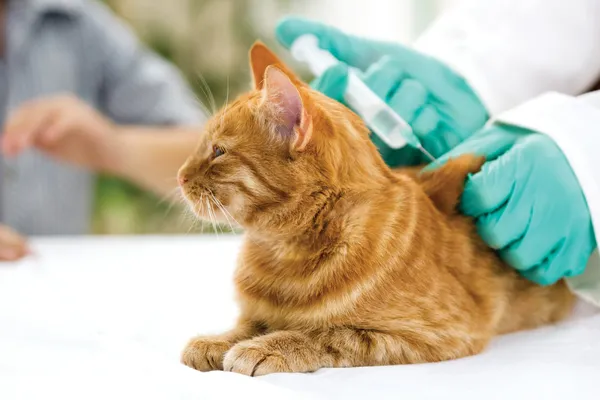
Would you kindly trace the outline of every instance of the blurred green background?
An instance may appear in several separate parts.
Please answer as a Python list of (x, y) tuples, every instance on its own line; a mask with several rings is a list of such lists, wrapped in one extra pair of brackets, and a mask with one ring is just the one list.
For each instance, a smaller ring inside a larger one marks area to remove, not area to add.
[[(115, 13), (129, 24), (139, 38), (149, 47), (176, 65), (181, 71), (195, 92), (200, 103), (210, 107), (209, 88), (218, 109), (223, 105), (228, 95), (232, 98), (250, 87), (247, 53), (254, 40), (260, 39), (277, 51), (284, 60), (291, 62), (286, 51), (277, 45), (273, 36), (273, 30), (280, 17), (291, 13), (321, 20), (356, 34), (403, 42), (412, 41), (440, 11), (458, 0), (167, 0), (103, 0)], [(126, 182), (108, 176), (100, 176), (98, 180), (94, 218), (94, 233), (105, 234), (212, 232), (212, 227), (202, 227), (178, 201), (177, 197), (160, 199)], [(310, 78), (301, 67), (292, 62), (297, 72), (306, 78)]]

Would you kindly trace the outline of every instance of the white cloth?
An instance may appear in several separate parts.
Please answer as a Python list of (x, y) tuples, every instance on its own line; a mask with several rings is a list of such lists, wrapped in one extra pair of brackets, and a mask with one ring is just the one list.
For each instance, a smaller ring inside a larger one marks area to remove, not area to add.
[(481, 355), (449, 362), (417, 365), (365, 368), (325, 369), (312, 374), (278, 374), (254, 378), (223, 372), (200, 373), (179, 364), (179, 354), (186, 341), (195, 334), (220, 332), (231, 326), (238, 312), (233, 297), (232, 275), (240, 243), (239, 237), (156, 237), (53, 239), (34, 240), (33, 246), (37, 256), (15, 265), (0, 265), (0, 400), (58, 399), (263, 399), (411, 399), (486, 399), (527, 398), (562, 399), (566, 398), (597, 399), (597, 372), (600, 367), (600, 311), (581, 303), (577, 314), (570, 320), (555, 326), (500, 337)]
[[(547, 134), (557, 143), (567, 158), (583, 189), (591, 215), (598, 243), (600, 236), (600, 94), (585, 95), (580, 98), (573, 97), (594, 85), (600, 77), (600, 1), (594, 0), (485, 0), (469, 0), (464, 2), (434, 23), (415, 44), (417, 49), (443, 61), (465, 78), (480, 97), (495, 120), (527, 128)], [(571, 288), (584, 299), (600, 306), (600, 256), (597, 250), (591, 257), (584, 274), (568, 280)]]
[(36, 256), (15, 265), (0, 264), (0, 400), (78, 399), (191, 399), (213, 400), (230, 399), (308, 399), (301, 393), (238, 374), (215, 373), (201, 374), (180, 364), (179, 355), (187, 340), (198, 332), (217, 332), (228, 328), (234, 321), (237, 310), (233, 300), (232, 272), (239, 242), (235, 239), (211, 240), (196, 237), (185, 239), (141, 237), (140, 238), (54, 239), (33, 241)]

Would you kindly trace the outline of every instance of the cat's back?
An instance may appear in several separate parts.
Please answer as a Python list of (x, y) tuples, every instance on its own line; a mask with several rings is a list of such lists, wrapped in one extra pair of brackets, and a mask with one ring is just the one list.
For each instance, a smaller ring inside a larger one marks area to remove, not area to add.
[[(443, 254), (445, 268), (481, 307), (479, 311), (496, 320), (496, 334), (531, 328), (544, 324), (561, 320), (571, 311), (575, 298), (564, 281), (560, 281), (553, 285), (542, 287), (524, 278), (502, 260), (497, 253), (486, 244), (477, 232), (476, 226), (473, 220), (456, 211), (456, 206), (464, 189), (465, 172), (472, 173), (478, 172), (483, 159), (472, 156), (463, 156), (457, 160), (439, 177), (423, 174), (421, 166), (397, 169), (393, 172), (398, 176), (409, 178), (422, 188), (439, 212), (435, 217), (444, 220), (444, 224), (436, 229), (435, 235), (438, 242), (445, 242), (444, 237), (450, 237), (454, 244), (449, 250), (444, 251), (444, 246), (431, 246), (431, 252)], [(460, 177), (453, 187), (452, 180), (456, 176)], [(438, 181), (438, 179), (450, 180), (448, 182)]]
[(339, 225), (347, 229), (335, 240), (316, 240), (321, 247), (318, 251), (283, 241), (260, 242), (246, 238), (235, 279), (242, 310), (278, 329), (301, 329), (351, 324), (366, 329), (387, 330), (409, 332), (434, 326), (442, 332), (447, 329), (464, 332), (468, 337), (489, 337), (495, 333), (527, 328), (558, 320), (568, 313), (573, 299), (563, 282), (545, 289), (527, 281), (502, 262), (498, 255), (484, 243), (477, 233), (473, 221), (456, 212), (456, 203), (460, 198), (467, 173), (479, 170), (481, 159), (463, 159), (457, 164), (451, 163), (438, 175), (429, 176), (420, 174), (417, 168), (393, 172), (398, 179), (380, 192), (369, 194), (350, 225), (347, 214), (333, 215), (326, 223), (329, 230)]

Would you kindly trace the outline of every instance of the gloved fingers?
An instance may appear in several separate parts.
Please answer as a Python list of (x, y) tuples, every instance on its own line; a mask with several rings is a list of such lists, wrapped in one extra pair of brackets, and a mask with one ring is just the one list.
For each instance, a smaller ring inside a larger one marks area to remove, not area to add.
[(586, 258), (585, 263), (579, 262), (578, 264), (577, 259), (581, 258), (577, 252), (569, 251), (566, 240), (561, 240), (541, 263), (521, 272), (523, 276), (529, 280), (544, 286), (550, 285), (555, 283), (562, 278), (566, 276), (573, 276), (582, 272), (585, 267)]
[(445, 154), (460, 144), (462, 140), (463, 135), (454, 128), (449, 125), (439, 113), (439, 109), (435, 106), (434, 106), (438, 112), (439, 121), (436, 130), (430, 132), (424, 140), (423, 145), (431, 142), (430, 146), (433, 155), (437, 157)]
[(336, 28), (308, 19), (297, 17), (286, 17), (279, 22), (275, 29), (276, 36), (280, 43), (288, 49), (296, 39), (305, 34), (311, 34), (316, 36), (319, 40), (319, 46), (324, 49), (329, 51), (339, 60), (346, 63), (351, 66), (364, 70), (370, 65), (380, 58), (385, 53), (381, 47), (390, 47), (390, 44), (384, 44), (346, 34)]
[(370, 66), (369, 66), (362, 77), (363, 82), (376, 94), (389, 105), (389, 99), (394, 93), (399, 86), (404, 74), (391, 57), (387, 56), (384, 56)]
[(447, 153), (450, 148), (447, 143), (447, 137), (448, 133), (445, 128), (440, 122), (434, 130), (427, 132), (423, 135), (422, 133), (415, 130), (415, 134), (419, 137), (421, 144), (432, 156), (436, 158)]
[(391, 96), (388, 101), (389, 106), (406, 121), (407, 121), (410, 125), (415, 118), (416, 114), (426, 103), (428, 94), (426, 89), (422, 84), (415, 80), (411, 79), (403, 79), (395, 92), (391, 94)]
[(594, 228), (591, 220), (586, 221), (576, 225), (578, 228), (577, 233), (572, 234), (567, 237), (565, 245), (565, 251), (567, 251), (571, 254), (573, 258), (568, 265), (563, 265), (564, 277), (573, 277), (582, 274), (585, 270), (591, 256), (597, 247)]
[(329, 68), (319, 77), (314, 80), (310, 85), (314, 89), (320, 91), (329, 97), (341, 102), (343, 102), (343, 98), (348, 84), (348, 68), (344, 63), (340, 63)]
[(419, 139), (424, 147), (435, 156), (443, 155), (443, 146), (440, 146), (438, 142), (439, 137), (436, 134), (438, 133), (437, 128), (440, 121), (437, 111), (432, 105), (424, 105), (415, 113), (415, 117), (410, 123), (414, 133)]
[(522, 272), (523, 276), (530, 280), (542, 285), (550, 285), (562, 278), (576, 276), (584, 272), (591, 255), (596, 248), (596, 244), (592, 222), (589, 220), (585, 221), (571, 221), (573, 227), (577, 227), (569, 232), (561, 239), (556, 242), (557, 243), (542, 261), (531, 268)]
[(555, 229), (547, 229), (544, 222), (549, 216), (545, 215), (546, 207), (541, 206), (538, 208), (531, 208), (531, 212), (528, 218), (528, 223), (527, 227), (523, 233), (522, 237), (500, 251), (501, 257), (514, 268), (520, 271), (526, 271), (540, 265), (561, 247), (563, 242), (561, 237)]
[(558, 271), (558, 266), (568, 261), (565, 252), (560, 251), (561, 244), (557, 249), (551, 252), (545, 260), (539, 264), (529, 269), (521, 271), (521, 274), (527, 279), (540, 285), (545, 286), (556, 283), (563, 276)]
[(329, 51), (339, 60), (364, 71), (382, 56), (388, 54), (393, 55), (397, 65), (401, 65), (406, 68), (410, 75), (431, 88), (443, 98), (448, 98), (447, 93), (459, 98), (464, 96), (461, 90), (462, 86), (456, 83), (463, 84), (464, 80), (453, 73), (443, 64), (436, 60), (404, 46), (361, 38), (349, 35), (335, 28), (313, 20), (297, 17), (286, 17), (279, 22), (275, 29), (276, 37), (283, 46), (289, 48), (296, 39), (305, 34), (313, 34), (318, 38), (320, 47)]
[(275, 28), (275, 36), (280, 43), (287, 48), (290, 48), (294, 41), (299, 37), (305, 34), (312, 34), (320, 38), (325, 35), (339, 35), (342, 33), (335, 28), (329, 26), (316, 21), (300, 17), (288, 16), (280, 20)]
[[(497, 250), (505, 249), (507, 261), (516, 268), (521, 269), (521, 265), (515, 258), (519, 258), (522, 252), (521, 247), (524, 236), (528, 229), (531, 222), (532, 208), (530, 202), (518, 193), (513, 192), (506, 205), (491, 213), (482, 215), (477, 219), (476, 224), (479, 234), (490, 247)], [(524, 240), (527, 245), (529, 240)], [(537, 258), (535, 262), (540, 261)]]
[(461, 104), (473, 101), (473, 91), (463, 78), (456, 73), (446, 65), (438, 60), (407, 47), (398, 45), (394, 55), (397, 64), (403, 66), (406, 74), (422, 83), (434, 97), (444, 104), (448, 105), (449, 109), (454, 110), (453, 104), (457, 102)]
[(485, 156), (488, 162), (497, 158), (511, 148), (520, 135), (502, 131), (497, 128), (489, 128), (480, 131), (461, 143), (429, 165), (426, 169), (433, 169), (442, 165), (450, 158), (455, 158), (464, 154), (473, 154)]
[(461, 201), (461, 211), (467, 215), (474, 217), (479, 217), (486, 214), (492, 213), (508, 202), (514, 191), (517, 184), (516, 180), (519, 167), (519, 158), (515, 151), (509, 151), (496, 159), (485, 163), (480, 171), (469, 178), (466, 182)]

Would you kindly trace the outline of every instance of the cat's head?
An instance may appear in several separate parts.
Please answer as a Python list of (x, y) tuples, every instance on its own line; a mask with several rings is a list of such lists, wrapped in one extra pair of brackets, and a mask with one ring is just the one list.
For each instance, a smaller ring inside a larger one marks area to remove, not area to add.
[(368, 190), (389, 172), (368, 137), (369, 132), (358, 116), (341, 104), (312, 89), (298, 78), (263, 43), (255, 43), (250, 52), (250, 63), (253, 76), (254, 89), (227, 105), (208, 121), (201, 135), (198, 146), (179, 171), (179, 180), (184, 196), (196, 214), (205, 219), (216, 218), (225, 221), (226, 217), (219, 209), (221, 207), (245, 228), (265, 227), (277, 216), (293, 214), (297, 217), (310, 207), (310, 198), (325, 189), (331, 192), (353, 190)]

